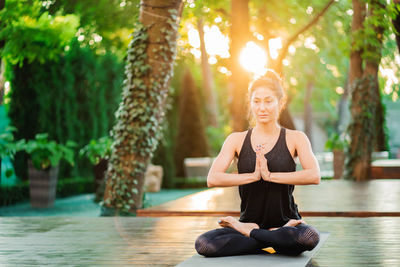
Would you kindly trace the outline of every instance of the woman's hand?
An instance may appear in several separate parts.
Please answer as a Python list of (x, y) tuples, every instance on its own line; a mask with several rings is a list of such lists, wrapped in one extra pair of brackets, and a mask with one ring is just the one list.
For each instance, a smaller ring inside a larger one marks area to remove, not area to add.
[(254, 174), (255, 181), (261, 180), (261, 163), (257, 155), (256, 159), (255, 170), (253, 174)]
[(263, 154), (258, 150), (257, 152), (256, 150), (256, 160), (257, 164), (255, 165), (259, 164), (260, 166), (260, 172), (261, 178), (265, 181), (269, 181), (270, 176), (270, 172), (268, 168), (268, 164), (267, 160)]

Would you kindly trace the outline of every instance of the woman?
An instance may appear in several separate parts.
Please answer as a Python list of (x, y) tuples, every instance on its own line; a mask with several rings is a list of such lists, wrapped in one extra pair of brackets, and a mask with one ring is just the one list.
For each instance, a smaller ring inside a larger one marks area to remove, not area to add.
[[(241, 211), (239, 221), (231, 216), (220, 218), (218, 222), (222, 228), (209, 231), (199, 236), (194, 244), (198, 253), (205, 256), (226, 256), (248, 254), (263, 253), (263, 248), (271, 247), (278, 253), (297, 255), (306, 250), (311, 250), (319, 243), (319, 232), (313, 227), (305, 223), (298, 211), (292, 193), (295, 185), (320, 184), (320, 170), (307, 136), (301, 131), (285, 129), (278, 124), (278, 117), (285, 103), (285, 95), (279, 76), (269, 69), (265, 75), (253, 81), (249, 86), (248, 95), (252, 117), (255, 121), (255, 127), (243, 132), (236, 132), (229, 135), (226, 139), (219, 154), (214, 161), (208, 173), (207, 182), (209, 187), (239, 186), (239, 192), (241, 200)], [(238, 174), (225, 173), (234, 157), (238, 158)], [(294, 159), (297, 154), (304, 170), (297, 171)]]

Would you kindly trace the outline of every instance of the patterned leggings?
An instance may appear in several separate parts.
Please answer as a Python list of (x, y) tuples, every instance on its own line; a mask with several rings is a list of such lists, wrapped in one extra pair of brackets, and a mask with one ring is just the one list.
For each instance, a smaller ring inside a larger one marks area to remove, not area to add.
[(235, 255), (252, 254), (265, 253), (261, 248), (272, 247), (277, 253), (291, 255), (297, 255), (307, 250), (312, 250), (319, 242), (320, 237), (317, 229), (309, 225), (301, 223), (296, 226), (285, 226), (275, 230), (257, 229), (253, 229), (250, 233), (250, 237), (245, 236), (239, 232), (231, 228), (221, 228), (212, 230), (202, 234), (197, 239), (195, 243), (195, 248), (199, 254), (208, 257), (231, 256)]

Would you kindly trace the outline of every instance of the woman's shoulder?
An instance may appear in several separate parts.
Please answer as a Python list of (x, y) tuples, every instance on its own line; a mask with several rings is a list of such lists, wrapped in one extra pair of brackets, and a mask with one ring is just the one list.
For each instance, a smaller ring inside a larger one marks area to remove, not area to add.
[(288, 140), (294, 142), (294, 143), (303, 142), (308, 139), (307, 135), (302, 131), (300, 130), (296, 130), (288, 129), (286, 128), (287, 141)]
[(241, 131), (233, 132), (227, 137), (230, 138), (232, 140), (232, 144), (234, 148), (235, 152), (235, 155), (237, 158), (240, 153), (241, 148), (245, 138), (248, 131), (249, 130), (244, 130), (246, 131)]
[(303, 131), (299, 130), (294, 130), (286, 128), (285, 129), (287, 133), (287, 135), (293, 136), (294, 137), (298, 137), (306, 134)]
[(235, 148), (233, 149), (235, 150), (237, 154), (239, 149), (240, 149), (248, 131), (249, 130), (244, 130), (246, 131), (241, 131), (233, 132), (228, 135), (225, 140), (225, 143), (228, 143)]
[(227, 137), (226, 140), (230, 139), (231, 140), (235, 142), (235, 143), (239, 142), (244, 138), (245, 138), (246, 135), (248, 130), (244, 130), (246, 131), (239, 131), (230, 133)]

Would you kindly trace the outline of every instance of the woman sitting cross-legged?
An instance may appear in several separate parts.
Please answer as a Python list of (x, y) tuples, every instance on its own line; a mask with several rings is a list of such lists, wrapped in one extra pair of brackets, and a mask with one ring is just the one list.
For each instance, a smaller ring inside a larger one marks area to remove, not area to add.
[[(250, 84), (248, 93), (251, 113), (255, 121), (255, 126), (244, 132), (234, 132), (227, 137), (219, 154), (214, 161), (209, 171), (207, 179), (209, 187), (239, 186), (239, 194), (241, 199), (240, 214), (239, 220), (229, 216), (221, 218), (218, 222), (222, 228), (209, 231), (199, 236), (194, 244), (198, 253), (205, 256), (226, 256), (263, 253), (263, 248), (271, 247), (278, 253), (293, 255), (297, 255), (307, 250), (311, 250), (318, 244), (320, 236), (318, 230), (304, 221), (299, 213), (292, 194), (295, 185), (301, 185), (320, 184), (320, 170), (307, 136), (301, 131), (286, 129), (278, 124), (278, 118), (285, 101), (285, 97), (279, 76), (274, 71), (268, 71), (265, 75), (255, 80)], [(237, 166), (238, 170), (237, 174), (225, 172), (229, 166), (234, 157), (238, 157)], [(297, 154), (303, 169), (296, 172), (296, 165), (293, 157)]]

